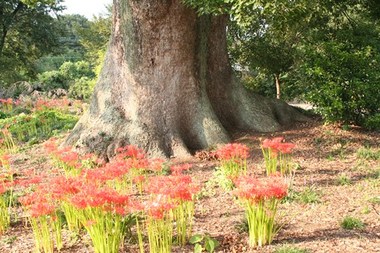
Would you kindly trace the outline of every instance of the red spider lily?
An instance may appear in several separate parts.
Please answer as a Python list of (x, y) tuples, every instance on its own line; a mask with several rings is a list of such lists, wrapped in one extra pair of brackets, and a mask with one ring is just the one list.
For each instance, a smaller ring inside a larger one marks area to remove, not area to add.
[(129, 173), (131, 164), (130, 165), (129, 160), (125, 161), (126, 160), (116, 160), (109, 163), (108, 162), (105, 166), (94, 169), (90, 169), (83, 172), (84, 173), (86, 178), (90, 180), (105, 181), (111, 180), (115, 179), (120, 178)]
[(13, 182), (9, 181), (2, 181), (4, 182), (0, 182), (0, 194), (2, 194), (8, 191), (14, 184)]
[(272, 150), (275, 154), (276, 156), (277, 152), (281, 152), (283, 154), (287, 154), (292, 152), (292, 150), (295, 146), (295, 144), (283, 142), (284, 138), (282, 137), (275, 137), (277, 138), (269, 139), (265, 139), (262, 144), (262, 148), (267, 148)]
[(166, 160), (157, 158), (155, 159), (151, 159), (149, 163), (149, 169), (155, 172), (162, 172), (163, 168), (163, 166), (165, 161)]
[(70, 147), (59, 150), (56, 153), (57, 158), (66, 164), (73, 167), (80, 167), (81, 164), (79, 160), (79, 155), (77, 152), (73, 151), (72, 151)]
[(53, 213), (56, 209), (56, 207), (53, 201), (49, 198), (47, 193), (42, 190), (39, 190), (28, 195), (20, 197), (19, 201), (25, 208), (29, 210), (32, 217), (37, 217), (45, 215), (49, 215)]
[(15, 185), (22, 187), (28, 187), (34, 185), (40, 184), (42, 182), (44, 178), (41, 176), (35, 176), (33, 177), (27, 178), (23, 178), (17, 179), (14, 181)]
[(139, 176), (135, 176), (133, 179), (133, 181), (136, 185), (137, 184), (143, 183), (146, 179), (147, 178), (143, 175), (137, 175)]
[(132, 145), (128, 145), (124, 147), (122, 147), (117, 149), (118, 155), (117, 154), (118, 159), (132, 158), (137, 159), (145, 159), (145, 153), (143, 150), (136, 147)]
[(56, 153), (58, 149), (57, 144), (55, 139), (50, 139), (50, 140), (44, 143), (44, 147), (47, 152), (53, 154), (55, 154)]
[(120, 213), (122, 209), (123, 211), (124, 214), (129, 208), (131, 203), (129, 195), (123, 195), (114, 190), (110, 188), (104, 187), (99, 187), (94, 184), (88, 183), (82, 186), (79, 192), (72, 196), (69, 201), (77, 208), (82, 209), (89, 207), (96, 208), (101, 208), (107, 211), (114, 211)]
[(173, 209), (177, 207), (177, 206), (170, 201), (163, 195), (158, 195), (152, 200), (144, 202), (142, 206), (146, 214), (151, 217), (155, 219), (160, 219), (164, 218), (164, 214)]
[(0, 166), (2, 167), (6, 167), (10, 165), (10, 160), (11, 156), (8, 154), (3, 154), (1, 155), (0, 156)]
[(190, 164), (181, 164), (179, 165), (174, 165), (170, 167), (170, 168), (172, 175), (182, 175), (182, 172), (186, 170), (188, 170), (193, 166)]
[(288, 185), (283, 177), (276, 176), (272, 176), (265, 178), (261, 178), (261, 179), (253, 177), (247, 176), (241, 176), (234, 181), (237, 188), (233, 193), (240, 198), (250, 200), (256, 202), (266, 199), (276, 198), (281, 199), (287, 195)]
[(265, 148), (273, 148), (277, 146), (278, 144), (283, 142), (284, 138), (285, 137), (276, 137), (272, 139), (265, 139), (262, 144), (262, 147)]
[(55, 205), (51, 204), (47, 202), (36, 202), (36, 203), (30, 206), (30, 213), (32, 217), (37, 217), (45, 215), (50, 215), (55, 212), (56, 208)]
[(281, 144), (277, 146), (277, 149), (283, 154), (287, 154), (291, 153), (293, 149), (295, 146), (295, 144), (291, 143), (279, 143)]
[(177, 176), (158, 176), (150, 178), (150, 180), (146, 188), (146, 192), (160, 195), (164, 195), (169, 197), (174, 200), (191, 201), (193, 195), (199, 191), (199, 186), (193, 184), (190, 176), (184, 175), (179, 175)]
[(249, 149), (246, 145), (238, 143), (229, 143), (231, 144), (227, 144), (217, 151), (217, 155), (219, 159), (225, 160), (240, 159), (247, 159), (249, 156)]
[(9, 99), (0, 99), (0, 103), (7, 105), (12, 105), (13, 103), (13, 99), (11, 98), (7, 98)]
[(49, 185), (51, 189), (50, 191), (53, 198), (56, 199), (60, 200), (64, 200), (70, 196), (71, 196), (80, 192), (80, 188), (84, 183), (80, 178), (76, 178), (59, 176), (60, 177), (53, 178), (49, 183)]

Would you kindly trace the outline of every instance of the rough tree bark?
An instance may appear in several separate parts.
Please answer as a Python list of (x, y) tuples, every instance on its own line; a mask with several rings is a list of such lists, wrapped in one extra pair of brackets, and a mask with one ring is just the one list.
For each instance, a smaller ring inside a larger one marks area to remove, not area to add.
[(255, 94), (251, 94), (235, 81), (228, 59), (226, 41), (226, 17), (198, 17), (194, 11), (184, 6), (180, 0), (114, 0), (113, 31), (105, 62), (88, 111), (80, 120), (65, 143), (96, 153), (112, 157), (116, 148), (129, 144), (136, 145), (148, 151), (151, 155), (166, 156), (187, 156), (191, 151), (230, 141), (229, 132), (236, 130), (251, 130), (267, 132), (279, 130), (281, 126), (303, 118), (298, 112), (284, 102), (265, 99)]

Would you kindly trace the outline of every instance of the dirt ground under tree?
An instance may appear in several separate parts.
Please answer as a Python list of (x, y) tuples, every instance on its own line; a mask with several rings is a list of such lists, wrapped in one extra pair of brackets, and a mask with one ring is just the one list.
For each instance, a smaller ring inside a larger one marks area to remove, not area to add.
[[(195, 164), (189, 172), (195, 180), (202, 183), (203, 188), (196, 205), (193, 234), (209, 234), (221, 243), (216, 252), (272, 252), (286, 246), (309, 250), (306, 252), (380, 252), (380, 134), (366, 132), (354, 127), (344, 131), (339, 125), (324, 125), (318, 121), (301, 124), (291, 130), (267, 134), (247, 133), (240, 133), (234, 136), (235, 141), (248, 145), (251, 149), (248, 169), (260, 176), (265, 175), (260, 143), (263, 139), (279, 136), (285, 137), (286, 141), (297, 144), (292, 157), (297, 169), (292, 190), (289, 197), (280, 205), (277, 219), (282, 228), (271, 245), (262, 248), (252, 249), (248, 247), (248, 236), (244, 226), (244, 212), (231, 195), (218, 186), (214, 173), (218, 162), (209, 157), (207, 152), (198, 153), (190, 162)], [(15, 222), (7, 232), (0, 236), (0, 252), (33, 252), (34, 246), (32, 230), (20, 220)], [(27, 149), (12, 158), (12, 165), (19, 171), (34, 169), (42, 171), (52, 169), (42, 144)], [(93, 252), (90, 239), (85, 236), (74, 238), (64, 234), (65, 246), (60, 252)], [(351, 230), (343, 229), (340, 223), (347, 216), (358, 218), (364, 223), (364, 228)], [(138, 252), (138, 247), (127, 241), (121, 252)], [(193, 252), (193, 245), (180, 248), (174, 247), (173, 252)], [(173, 162), (180, 162), (174, 158)]]

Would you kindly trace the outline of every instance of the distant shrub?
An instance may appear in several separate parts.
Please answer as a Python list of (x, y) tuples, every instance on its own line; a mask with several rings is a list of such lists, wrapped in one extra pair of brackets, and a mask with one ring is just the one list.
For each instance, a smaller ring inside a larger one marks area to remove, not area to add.
[(70, 85), (69, 92), (69, 97), (75, 99), (87, 100), (91, 97), (96, 81), (97, 80), (91, 79), (87, 77), (83, 77), (81, 78), (76, 80)]
[(92, 93), (92, 89), (94, 85), (95, 74), (89, 62), (81, 61), (76, 62), (65, 62), (60, 66), (59, 70), (55, 70), (42, 73), (38, 75), (38, 82), (42, 83), (42, 87), (43, 91), (49, 91), (61, 88), (69, 91), (71, 97), (81, 99), (88, 99)]
[(380, 113), (379, 113), (372, 115), (365, 119), (363, 126), (367, 129), (370, 130), (380, 130)]
[(38, 82), (42, 83), (42, 88), (44, 91), (48, 91), (60, 88), (65, 89), (69, 88), (68, 87), (68, 80), (62, 75), (60, 71), (58, 71), (54, 70), (54, 71), (43, 72), (37, 76)]

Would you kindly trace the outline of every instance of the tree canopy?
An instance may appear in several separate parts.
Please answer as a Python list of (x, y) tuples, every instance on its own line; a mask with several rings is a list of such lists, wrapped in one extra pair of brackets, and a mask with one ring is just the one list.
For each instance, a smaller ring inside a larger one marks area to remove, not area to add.
[(24, 76), (33, 76), (34, 72), (33, 67), (33, 62), (47, 52), (54, 51), (58, 46), (59, 30), (55, 19), (49, 14), (62, 10), (61, 0), (55, 1), (31, 1), (9, 0), (0, 1), (0, 60), (1, 70), (0, 77), (3, 82), (26, 78)]

